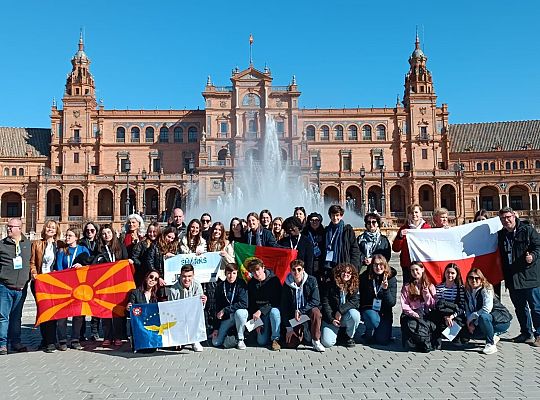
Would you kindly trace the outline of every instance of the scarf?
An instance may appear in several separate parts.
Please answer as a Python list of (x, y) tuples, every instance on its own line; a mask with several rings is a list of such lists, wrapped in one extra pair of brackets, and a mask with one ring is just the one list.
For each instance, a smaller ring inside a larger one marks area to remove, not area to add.
[(332, 262), (337, 264), (341, 258), (340, 258), (342, 250), (342, 237), (344, 226), (344, 222), (342, 219), (337, 225), (330, 223), (327, 230), (326, 235), (326, 239), (327, 247), (329, 251), (333, 251), (333, 255)]
[(422, 218), (420, 218), (418, 225), (414, 225), (412, 221), (409, 220), (408, 222), (409, 224), (409, 229), (421, 229), (424, 223), (425, 225), (425, 220)]
[[(262, 246), (262, 229), (260, 226), (255, 233), (256, 237), (256, 243), (254, 243), (258, 246)], [(253, 231), (251, 230), (249, 230), (248, 235), (248, 244), (252, 245), (252, 241)]]
[(366, 258), (370, 258), (379, 243), (381, 235), (379, 228), (375, 232), (371, 232), (366, 230), (362, 235), (359, 242), (361, 252), (365, 255)]

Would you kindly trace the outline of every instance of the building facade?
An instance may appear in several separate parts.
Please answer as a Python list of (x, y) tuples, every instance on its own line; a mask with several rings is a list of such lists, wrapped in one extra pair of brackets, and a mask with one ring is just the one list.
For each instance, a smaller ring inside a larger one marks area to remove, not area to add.
[(197, 186), (199, 203), (212, 202), (232, 189), (236, 168), (250, 158), (261, 158), (263, 136), (269, 123), (276, 128), (283, 161), (308, 183), (318, 186), (325, 200), (349, 205), (360, 213), (371, 210), (379, 211), (390, 226), (403, 222), (407, 205), (419, 202), (428, 218), (436, 207), (447, 207), (456, 223), (468, 222), (479, 208), (495, 211), (507, 204), (534, 219), (539, 215), (539, 187), (535, 179), (540, 169), (540, 121), (529, 121), (451, 125), (447, 104), (437, 105), (434, 83), (418, 38), (409, 60), (403, 99), (390, 108), (305, 109), (298, 106), (301, 93), (294, 77), (287, 86), (275, 86), (269, 68), (260, 71), (250, 64), (246, 70), (232, 70), (230, 86), (216, 86), (209, 77), (202, 93), (205, 100), (205, 110), (108, 110), (96, 97), (96, 87), (81, 37), (67, 80), (61, 109), (53, 101), (50, 129), (0, 128), (1, 216), (3, 223), (11, 216), (22, 216), (26, 231), (39, 230), (46, 219), (57, 219), (63, 228), (90, 220), (122, 227), (126, 213), (141, 212), (148, 218), (163, 218), (175, 207), (185, 205), (191, 188)]

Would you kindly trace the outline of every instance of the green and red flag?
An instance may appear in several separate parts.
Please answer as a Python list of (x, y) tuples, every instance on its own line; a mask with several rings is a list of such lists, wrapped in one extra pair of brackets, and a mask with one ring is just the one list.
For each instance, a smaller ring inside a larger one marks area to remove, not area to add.
[(283, 284), (290, 270), (289, 268), (290, 262), (296, 259), (298, 253), (296, 249), (290, 249), (274, 247), (257, 246), (234, 242), (234, 247), (235, 257), (242, 277), (247, 281), (250, 279), (250, 275), (245, 267), (245, 265), (250, 258), (256, 257), (262, 260), (264, 264), (268, 269), (272, 270)]
[(35, 282), (37, 309), (36, 326), (46, 321), (84, 315), (105, 318), (124, 316), (128, 292), (135, 287), (133, 276), (133, 268), (126, 259), (113, 263), (107, 263), (70, 269), (37, 275)]

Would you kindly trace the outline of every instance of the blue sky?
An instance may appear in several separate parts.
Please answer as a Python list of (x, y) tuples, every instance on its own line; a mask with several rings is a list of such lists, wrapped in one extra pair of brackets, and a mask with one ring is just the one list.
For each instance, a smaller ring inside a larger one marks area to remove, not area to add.
[(105, 107), (120, 109), (195, 109), (204, 106), (201, 94), (208, 74), (216, 85), (229, 85), (232, 67), (244, 69), (249, 61), (249, 33), (254, 35), (253, 53), (255, 66), (262, 70), (266, 62), (271, 69), (275, 85), (287, 85), (294, 73), (302, 93), (300, 107), (393, 107), (398, 94), (402, 98), (404, 77), (408, 69), (408, 58), (414, 47), (415, 28), (418, 24), (429, 67), (433, 75), (438, 101), (449, 105), (451, 123), (540, 119), (540, 32), (539, 28), (540, 1), (493, 2), (453, 1), (449, 2), (363, 1), (298, 1), (236, 2), (126, 1), (102, 0), (70, 2), (60, 0), (55, 2), (33, 1), (9, 2), (3, 6), (0, 28), (0, 126), (50, 127), (49, 115), (52, 98), (62, 99), (66, 75), (71, 69), (70, 59), (76, 51), (80, 27), (84, 27), (86, 51), (92, 61), (91, 70), (95, 78), (98, 98), (103, 98)]

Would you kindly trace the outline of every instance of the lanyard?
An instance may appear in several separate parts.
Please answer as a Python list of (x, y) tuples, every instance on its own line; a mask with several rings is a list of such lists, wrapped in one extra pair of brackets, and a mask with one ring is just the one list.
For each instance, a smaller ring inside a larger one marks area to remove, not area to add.
[(108, 254), (110, 262), (115, 262), (115, 257), (114, 253), (111, 253), (109, 249), (108, 245), (106, 245), (106, 250)]
[(314, 246), (317, 245), (318, 247), (318, 243), (315, 240), (315, 239), (310, 231), (309, 233), (308, 231), (308, 234)]
[(378, 294), (382, 288), (382, 284), (377, 287), (375, 280), (374, 278), (372, 281), (375, 294), (375, 298), (376, 296), (377, 298)]
[(297, 249), (301, 236), (301, 232), (298, 237), (298, 240), (295, 246), (293, 247), (292, 237), (290, 237), (290, 241), (291, 249)]
[[(72, 268), (73, 262), (75, 258), (78, 251), (79, 246), (77, 245), (75, 248), (73, 255), (71, 257), (68, 253), (68, 268)], [(68, 251), (69, 253), (69, 250)]]
[(236, 288), (236, 282), (234, 285), (232, 293), (231, 300), (228, 299), (226, 289), (226, 285), (225, 282), (223, 286), (224, 288), (224, 295), (227, 301), (231, 306), (234, 299)]
[(339, 228), (336, 225), (336, 229), (332, 236), (329, 245), (328, 243), (328, 248), (331, 249), (333, 248), (333, 243), (336, 236)]
[(16, 240), (15, 243), (15, 250), (17, 258), (19, 255), (20, 257), (21, 252), (20, 245), (20, 240)]

